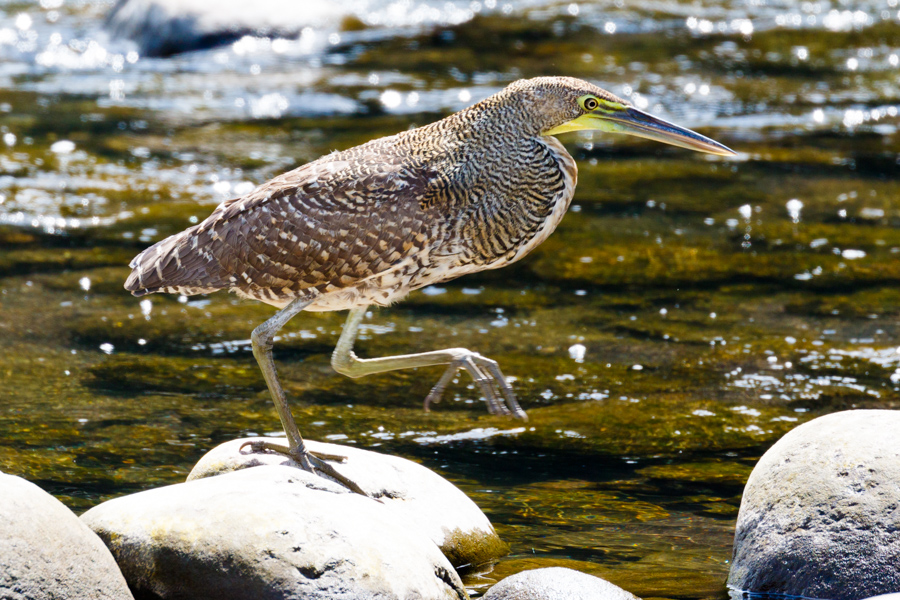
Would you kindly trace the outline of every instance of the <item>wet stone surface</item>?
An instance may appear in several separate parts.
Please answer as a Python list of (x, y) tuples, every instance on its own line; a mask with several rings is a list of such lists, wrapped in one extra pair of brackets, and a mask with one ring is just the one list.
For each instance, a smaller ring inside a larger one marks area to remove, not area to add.
[(240, 436), (278, 434), (278, 422), (248, 345), (251, 330), (273, 310), (229, 296), (132, 298), (121, 288), (130, 258), (145, 247), (202, 219), (218, 203), (322, 154), (438, 119), (523, 77), (564, 73), (589, 79), (657, 114), (712, 136), (741, 153), (730, 161), (617, 136), (570, 134), (562, 138), (579, 164), (579, 184), (572, 208), (552, 238), (518, 264), (429, 288), (368, 317), (356, 351), (368, 357), (463, 345), (498, 360), (531, 417), (526, 424), (488, 416), (473, 384), (462, 375), (431, 414), (420, 405), (441, 370), (424, 369), (349, 380), (331, 371), (330, 358), (344, 315), (301, 314), (282, 331), (274, 352), (300, 428), (309, 437), (395, 453), (434, 469), (463, 489), (483, 509), (512, 551), (489, 572), (462, 573), (473, 596), (522, 569), (561, 565), (597, 575), (644, 598), (724, 598), (734, 525), (744, 480), (760, 455), (787, 431), (813, 417), (847, 408), (897, 408), (900, 368), (897, 278), (900, 274), (899, 8), (893, 1), (670, 4), (666, 9), (595, 3), (411, 3), (427, 19), (396, 22), (385, 1), (323, 21), (298, 40), (246, 38), (220, 48), (163, 59), (143, 58), (128, 41), (110, 41), (100, 29), (109, 2), (0, 3), (0, 422), (0, 470), (34, 481), (79, 513), (110, 498), (181, 481), (209, 448)]
[[(399, 457), (338, 444), (325, 444), (306, 438), (305, 445), (314, 456), (321, 453), (343, 457), (332, 464), (338, 474), (357, 485), (369, 498), (377, 499), (378, 508), (396, 516), (406, 529), (432, 541), (454, 567), (484, 566), (507, 554), (509, 549), (499, 538), (485, 515), (467, 496), (445, 479), (419, 464)], [(281, 466), (303, 471), (303, 475), (312, 480), (329, 479), (328, 483), (338, 484), (337, 478), (306, 473), (297, 461), (277, 452), (252, 450), (244, 444), (269, 441), (287, 448), (286, 438), (251, 438), (235, 440), (219, 445), (201, 458), (187, 477), (187, 482), (265, 466)], [(350, 493), (343, 485), (337, 485), (346, 493)]]
[(174, 598), (221, 598), (225, 600), (244, 600), (250, 598), (296, 598), (350, 600), (354, 598), (427, 598), (461, 600), (466, 597), (462, 581), (434, 542), (415, 528), (406, 527), (403, 517), (370, 498), (349, 491), (335, 483), (294, 467), (266, 465), (146, 491), (100, 504), (84, 514), (81, 520), (109, 546), (131, 588), (141, 597)]
[(895, 435), (900, 423), (900, 413), (895, 411), (857, 410), (830, 414), (804, 424), (783, 437), (762, 457), (747, 480), (736, 526), (734, 554), (727, 584), (733, 589), (791, 596), (842, 599), (863, 598), (891, 592), (900, 586), (900, 546), (894, 534), (900, 523), (896, 482), (900, 475), (900, 446)]

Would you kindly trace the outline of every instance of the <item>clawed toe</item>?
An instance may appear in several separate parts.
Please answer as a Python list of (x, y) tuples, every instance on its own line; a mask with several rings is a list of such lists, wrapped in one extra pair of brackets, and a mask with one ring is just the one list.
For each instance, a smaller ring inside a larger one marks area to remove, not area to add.
[(343, 456), (292, 448), (264, 440), (245, 441), (241, 446), (240, 451), (249, 446), (252, 452), (262, 452), (269, 451), (287, 456), (300, 465), (304, 470), (317, 475), (325, 475), (335, 480), (352, 491), (365, 496), (370, 496), (358, 484), (338, 472), (328, 461), (343, 463), (347, 462), (347, 457)]
[(341, 474), (330, 464), (324, 460), (313, 454), (309, 454), (309, 460), (314, 468), (313, 472), (317, 471), (337, 481), (352, 491), (363, 496), (371, 497), (370, 494), (366, 493), (359, 485), (352, 480)]
[(261, 453), (267, 451), (269, 451), (285, 455), (291, 458), (295, 458), (288, 447), (263, 440), (251, 440), (243, 443), (238, 450), (242, 452), (245, 448), (249, 447), (252, 453)]
[(431, 404), (439, 402), (449, 383), (460, 369), (465, 370), (471, 375), (486, 400), (488, 412), (495, 415), (510, 415), (527, 420), (527, 416), (525, 412), (520, 406), (511, 387), (503, 375), (496, 361), (484, 357), (476, 353), (467, 351), (451, 362), (441, 377), (426, 397), (424, 404), (424, 408), (426, 412), (430, 410)]
[(283, 445), (270, 442), (263, 440), (246, 441), (241, 445), (240, 450), (249, 446), (253, 452), (261, 452), (266, 450), (285, 455), (302, 464), (304, 457), (310, 455), (320, 459), (334, 462), (343, 463), (347, 462), (347, 457), (342, 455), (338, 455), (315, 451), (307, 451), (304, 453), (298, 450), (289, 448)]

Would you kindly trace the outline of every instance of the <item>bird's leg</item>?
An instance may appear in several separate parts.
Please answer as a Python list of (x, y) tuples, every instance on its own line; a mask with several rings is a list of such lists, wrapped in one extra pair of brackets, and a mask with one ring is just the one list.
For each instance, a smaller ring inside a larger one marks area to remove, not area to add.
[(313, 298), (298, 298), (253, 330), (251, 336), (252, 350), (265, 379), (287, 437), (288, 447), (265, 441), (248, 442), (241, 447), (250, 446), (253, 451), (269, 450), (287, 455), (311, 473), (323, 473), (335, 479), (356, 493), (367, 495), (359, 486), (336, 471), (326, 460), (344, 461), (346, 457), (320, 453), (312, 453), (307, 449), (287, 403), (286, 396), (278, 379), (272, 353), (273, 341), (276, 333), (294, 316), (312, 302)]
[(491, 414), (512, 414), (518, 418), (527, 419), (525, 412), (519, 405), (512, 389), (500, 370), (496, 362), (464, 348), (452, 348), (422, 353), (367, 359), (359, 359), (352, 350), (367, 307), (351, 309), (332, 357), (332, 365), (337, 372), (355, 378), (367, 375), (401, 369), (443, 365), (449, 366), (426, 398), (424, 406), (427, 411), (432, 403), (438, 402), (450, 381), (461, 368), (468, 371), (480, 389), (487, 402), (488, 409)]

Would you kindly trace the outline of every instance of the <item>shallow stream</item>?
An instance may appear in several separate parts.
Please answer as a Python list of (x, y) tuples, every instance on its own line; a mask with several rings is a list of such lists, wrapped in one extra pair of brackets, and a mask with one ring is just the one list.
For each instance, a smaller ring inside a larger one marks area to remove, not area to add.
[(526, 423), (488, 416), (476, 388), (462, 375), (432, 413), (423, 413), (422, 401), (441, 370), (426, 369), (351, 380), (335, 374), (328, 363), (344, 314), (302, 313), (284, 329), (274, 354), (304, 435), (399, 454), (433, 468), (461, 487), (484, 509), (512, 550), (489, 572), (474, 568), (466, 577), (473, 594), (525, 567), (564, 565), (602, 576), (644, 598), (724, 598), (735, 519), (744, 482), (757, 458), (788, 429), (836, 409), (900, 407), (900, 153), (900, 8), (897, 1), (770, 0), (623, 2), (357, 2), (318, 18), (295, 40), (245, 38), (225, 46), (164, 58), (146, 58), (132, 42), (109, 39), (101, 24), (112, 2), (97, 0), (0, 1), (0, 471), (25, 476), (79, 512), (110, 498), (181, 481), (199, 457), (218, 443), (240, 436), (279, 433), (279, 424), (249, 346), (249, 333), (274, 310), (229, 295), (132, 297), (122, 289), (129, 260), (143, 248), (202, 219), (220, 202), (324, 153), (441, 118), (525, 76), (564, 74), (589, 79), (665, 118), (699, 130), (740, 152), (730, 160), (603, 134), (570, 134), (562, 139), (579, 163), (579, 183), (572, 209), (554, 235), (520, 264), (421, 290), (393, 308), (373, 311), (356, 350), (369, 357), (463, 345), (500, 361), (531, 419)]

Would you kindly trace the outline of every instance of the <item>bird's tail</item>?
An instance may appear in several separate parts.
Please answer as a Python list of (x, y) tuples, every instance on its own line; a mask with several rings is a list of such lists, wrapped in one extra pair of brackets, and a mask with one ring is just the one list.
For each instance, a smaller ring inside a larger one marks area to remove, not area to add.
[(141, 296), (156, 292), (175, 293), (190, 295), (206, 293), (229, 287), (232, 282), (224, 272), (218, 261), (208, 250), (209, 246), (213, 239), (210, 231), (201, 229), (199, 224), (163, 240), (140, 253), (128, 264), (133, 270), (123, 286), (135, 296)]

